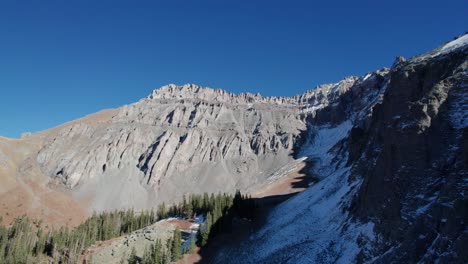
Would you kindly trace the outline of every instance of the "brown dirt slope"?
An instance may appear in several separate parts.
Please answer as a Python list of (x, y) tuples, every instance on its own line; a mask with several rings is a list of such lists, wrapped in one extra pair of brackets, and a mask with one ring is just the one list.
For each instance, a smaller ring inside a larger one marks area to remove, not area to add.
[(3, 218), (2, 224), (9, 225), (17, 216), (26, 215), (33, 219), (39, 219), (43, 220), (44, 224), (50, 227), (63, 225), (74, 226), (80, 223), (85, 218), (85, 211), (82, 205), (73, 199), (66, 189), (62, 189), (54, 187), (50, 184), (50, 178), (42, 174), (35, 161), (35, 156), (42, 141), (35, 139), (7, 139), (0, 136), (0, 214)]

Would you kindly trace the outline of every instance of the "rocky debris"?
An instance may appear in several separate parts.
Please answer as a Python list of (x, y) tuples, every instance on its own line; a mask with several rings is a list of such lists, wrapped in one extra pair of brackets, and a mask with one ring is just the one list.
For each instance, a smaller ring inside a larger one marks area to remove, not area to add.
[(98, 242), (94, 245), (87, 249), (82, 258), (85, 259), (91, 263), (121, 263), (122, 258), (125, 262), (125, 263), (133, 248), (135, 248), (137, 256), (142, 257), (145, 250), (156, 243), (159, 238), (162, 243), (163, 247), (165, 247), (167, 240), (172, 237), (175, 229), (175, 225), (167, 224), (163, 221), (160, 221), (152, 225), (136, 231), (124, 236), (111, 240)]
[(166, 249), (166, 244), (169, 238), (173, 237), (174, 231), (178, 226), (182, 234), (182, 243), (181, 247), (187, 248), (192, 233), (196, 234), (199, 227), (199, 223), (204, 221), (203, 217), (199, 217), (192, 222), (178, 218), (170, 218), (158, 221), (157, 223), (135, 231), (129, 234), (116, 238), (105, 241), (101, 241), (97, 242), (86, 250), (82, 255), (79, 262), (87, 261), (91, 264), (96, 263), (121, 263), (122, 259), (125, 264), (131, 252), (134, 247), (136, 251), (136, 256), (142, 258), (145, 250), (148, 249), (158, 241), (159, 239), (162, 244), (163, 248)]

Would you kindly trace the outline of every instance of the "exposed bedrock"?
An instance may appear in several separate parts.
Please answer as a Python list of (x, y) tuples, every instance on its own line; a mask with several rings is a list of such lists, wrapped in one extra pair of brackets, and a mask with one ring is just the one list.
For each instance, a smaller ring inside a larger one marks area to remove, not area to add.
[[(130, 183), (123, 187), (115, 186), (121, 191), (113, 195), (97, 198), (95, 209), (120, 207), (123, 199), (119, 195), (132, 197), (125, 205), (144, 204), (141, 200), (168, 201), (188, 192), (209, 192), (243, 190), (264, 183), (268, 176), (294, 159), (296, 153), (304, 139), (308, 126), (325, 122), (339, 122), (344, 118), (355, 116), (381, 95), (388, 69), (367, 74), (364, 78), (348, 77), (337, 83), (322, 85), (301, 95), (290, 97), (263, 97), (257, 94), (234, 94), (218, 89), (205, 88), (191, 84), (182, 86), (168, 85), (154, 91), (147, 97), (135, 103), (111, 111), (111, 116), (105, 119), (86, 117), (54, 129), (33, 135), (44, 139), (45, 143), (38, 155), (37, 159), (44, 171), (52, 177), (56, 177), (83, 197), (96, 191), (98, 197), (109, 191), (102, 187), (110, 182)], [(138, 189), (139, 195), (134, 194)]]
[(353, 210), (358, 217), (365, 221), (373, 221), (376, 225), (376, 230), (383, 238), (378, 245), (377, 254), (383, 254), (375, 262), (419, 262), (430, 263), (440, 261), (446, 263), (468, 260), (467, 252), (460, 249), (468, 247), (468, 238), (466, 226), (468, 218), (467, 180), (468, 164), (467, 153), (468, 97), (467, 46), (446, 53), (436, 50), (405, 61), (397, 61), (389, 74), (389, 82), (382, 103), (375, 107), (371, 119), (351, 130), (349, 143), (350, 162), (356, 162), (353, 168), (356, 177), (362, 177), (364, 181), (354, 202)]

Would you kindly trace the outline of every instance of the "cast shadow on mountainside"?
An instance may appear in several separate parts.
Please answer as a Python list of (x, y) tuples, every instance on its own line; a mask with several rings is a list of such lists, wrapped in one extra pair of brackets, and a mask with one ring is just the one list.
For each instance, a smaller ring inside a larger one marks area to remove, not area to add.
[[(254, 233), (263, 227), (267, 220), (269, 214), (276, 206), (294, 196), (309, 187), (309, 185), (317, 180), (310, 174), (310, 168), (312, 164), (313, 160), (305, 160), (301, 168), (295, 171), (293, 175), (287, 175), (285, 181), (278, 180), (277, 185), (262, 197), (253, 197), (255, 204), (255, 209), (252, 220), (236, 218), (233, 222), (230, 232), (223, 233), (218, 235), (209, 241), (208, 245), (201, 248), (197, 253), (200, 259), (194, 263), (217, 263), (219, 259), (231, 258), (236, 249)], [(192, 257), (189, 254), (177, 263), (193, 263), (188, 260)]]
[[(466, 190), (467, 152), (466, 102), (466, 51), (450, 54), (434, 63), (401, 63), (392, 74), (393, 83), (389, 86), (384, 103), (375, 109), (374, 117), (367, 129), (356, 130), (354, 134), (362, 136), (358, 140), (354, 140), (353, 148), (363, 150), (351, 156), (351, 161), (356, 162), (355, 173), (365, 179), (360, 190), (350, 209), (351, 213), (363, 221), (371, 219), (380, 219), (374, 230), (383, 236), (382, 253), (395, 247), (395, 254), (384, 254), (378, 258), (384, 263), (393, 262), (432, 262), (433, 252), (444, 252), (443, 261), (450, 263), (467, 258), (466, 250), (460, 250), (467, 247), (466, 222), (468, 215), (466, 208), (467, 201), (464, 190)], [(403, 78), (407, 72), (411, 72), (413, 78)], [(394, 129), (384, 129), (389, 126)], [(375, 152), (377, 148), (381, 155)], [(365, 159), (358, 159), (362, 155)]]

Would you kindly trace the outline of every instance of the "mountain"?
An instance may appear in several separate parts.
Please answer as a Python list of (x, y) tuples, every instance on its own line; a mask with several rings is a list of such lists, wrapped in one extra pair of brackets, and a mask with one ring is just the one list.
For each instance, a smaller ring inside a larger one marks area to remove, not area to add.
[(25, 140), (38, 143), (39, 149), (28, 157), (41, 172), (57, 183), (63, 184), (80, 203), (86, 203), (87, 210), (106, 210), (125, 207), (148, 208), (164, 201), (169, 202), (181, 198), (183, 193), (222, 192), (233, 192), (237, 189), (253, 190), (265, 183), (272, 174), (293, 161), (307, 130), (309, 120), (314, 118), (319, 109), (327, 108), (328, 112), (323, 111), (313, 120), (332, 119), (338, 122), (354, 112), (360, 111), (378, 96), (387, 69), (368, 74), (368, 78), (347, 77), (338, 83), (323, 85), (295, 97), (263, 97), (257, 94), (234, 94), (218, 89), (213, 89), (192, 85), (168, 85), (154, 91), (147, 97), (133, 104), (105, 111), (79, 119), (52, 129), (32, 134)]
[(307, 173), (316, 180), (308, 189), (280, 204), (268, 216), (265, 225), (237, 248), (226, 248), (220, 251), (215, 262), (248, 263), (330, 263), (369, 262), (382, 263), (419, 262), (464, 263), (468, 257), (463, 250), (468, 247), (467, 175), (468, 153), (467, 50), (468, 34), (409, 60), (399, 57), (390, 69), (384, 68), (359, 77), (348, 77), (336, 83), (321, 85), (300, 95), (289, 97), (264, 97), (258, 94), (236, 94), (191, 84), (180, 86), (171, 84), (155, 90), (136, 103), (102, 111), (48, 130), (25, 135), (22, 139), (0, 138), (0, 194), (2, 215), (8, 213), (7, 222), (15, 216), (26, 213), (56, 224), (67, 222), (72, 225), (90, 212), (132, 207), (137, 209), (153, 207), (161, 203), (180, 200), (183, 194), (209, 192), (259, 191), (296, 161), (305, 159), (308, 164)]
[[(368, 105), (372, 110), (358, 113), (338, 122), (326, 118), (318, 122), (314, 118), (309, 126), (309, 135), (302, 149), (302, 154), (315, 161), (310, 172), (321, 180), (303, 192), (279, 205), (268, 217), (265, 226), (255, 233), (237, 249), (228, 248), (229, 253), (219, 252), (217, 262), (227, 263), (221, 259), (231, 256), (230, 263), (383, 263), (467, 263), (468, 233), (467, 225), (468, 219), (468, 95), (468, 34), (436, 49), (408, 60), (399, 57), (386, 75), (376, 101)], [(326, 107), (317, 111), (316, 116), (330, 112)]]

